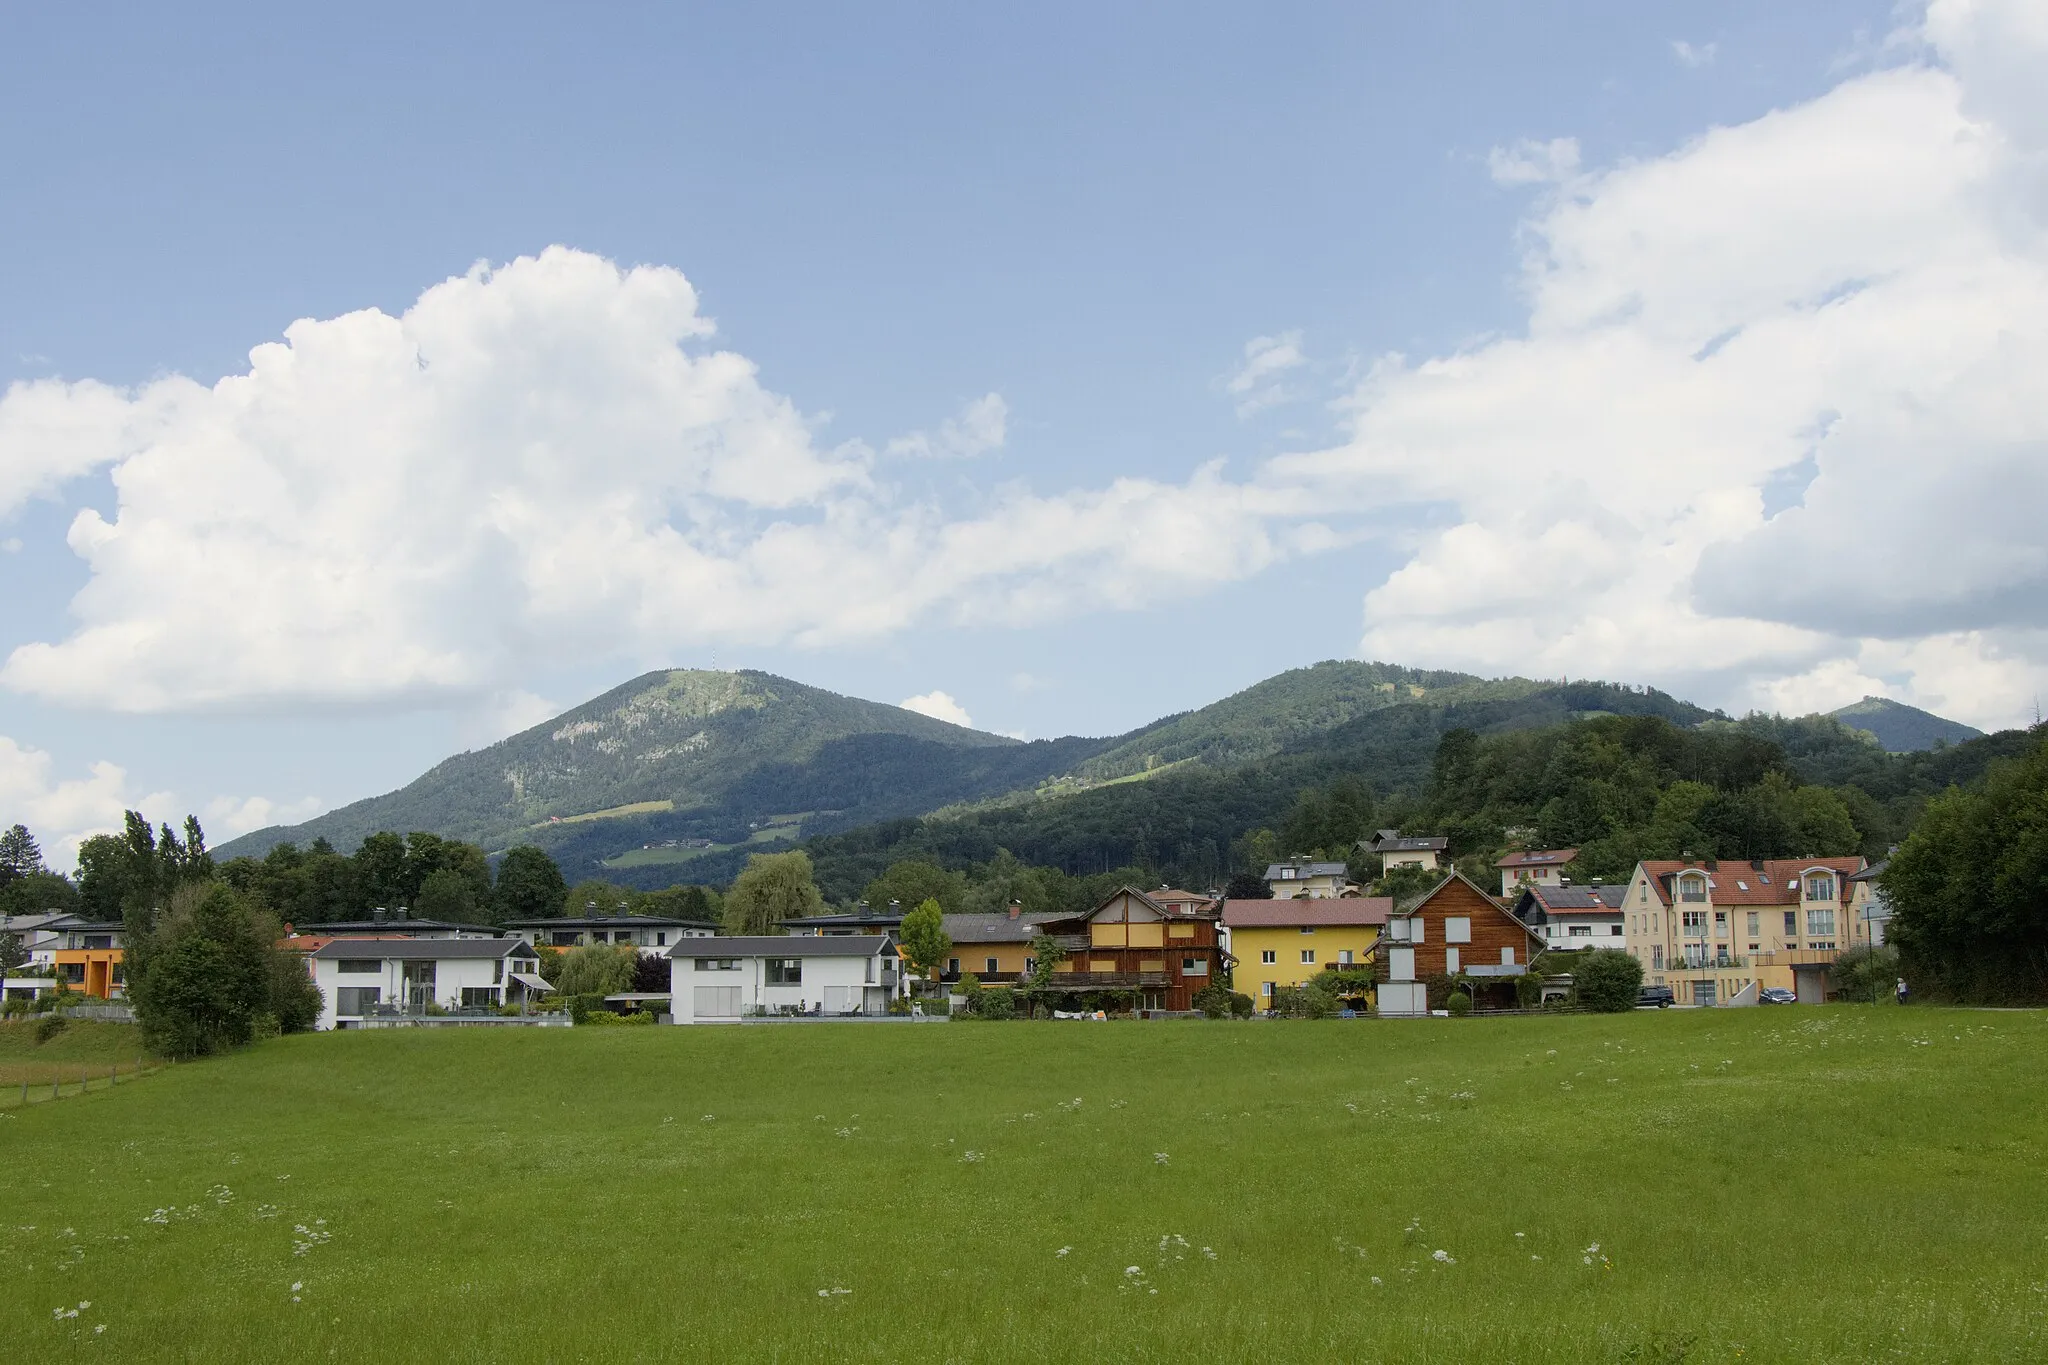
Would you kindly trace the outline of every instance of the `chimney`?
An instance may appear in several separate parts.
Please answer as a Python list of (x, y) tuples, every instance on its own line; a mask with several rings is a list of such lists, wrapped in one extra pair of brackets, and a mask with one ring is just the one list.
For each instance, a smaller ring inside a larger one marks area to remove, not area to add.
[(400, 922), (406, 921), (408, 917), (408, 907), (401, 906), (396, 908), (395, 913), (395, 919)]
[(386, 919), (386, 911), (384, 907), (379, 906), (372, 909), (372, 922), (380, 925), (385, 923)]
[(1008, 906), (1008, 919), (1014, 921), (1020, 919), (1022, 907), (1021, 901), (1013, 899)]
[(890, 914), (893, 916), (899, 916), (902, 914), (900, 900), (892, 899), (890, 903)]

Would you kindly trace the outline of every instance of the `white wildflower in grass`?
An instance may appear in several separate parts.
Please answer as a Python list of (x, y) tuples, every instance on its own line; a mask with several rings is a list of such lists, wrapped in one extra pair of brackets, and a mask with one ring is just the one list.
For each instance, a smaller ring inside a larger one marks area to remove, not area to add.
[(1437, 1249), (1432, 1254), (1432, 1259), (1441, 1264), (1455, 1264), (1455, 1259), (1446, 1251), (1442, 1249)]
[(854, 1292), (849, 1289), (841, 1287), (829, 1287), (817, 1291), (820, 1298), (827, 1298), (835, 1296), (848, 1295)]
[(1126, 1268), (1124, 1273), (1128, 1276), (1136, 1276), (1142, 1273), (1141, 1267), (1133, 1265)]
[(1113, 1109), (1119, 1109), (1126, 1106), (1127, 1101), (1121, 1099), (1111, 1100), (1109, 1107)]
[(1212, 1248), (1208, 1246), (1201, 1247), (1201, 1254), (1207, 1259), (1213, 1261), (1217, 1260), (1217, 1254)]
[(80, 1301), (77, 1307), (81, 1310), (85, 1310), (91, 1307), (91, 1301)]
[(975, 1163), (980, 1162), (985, 1158), (981, 1152), (974, 1150), (967, 1150), (960, 1159), (964, 1162)]
[(94, 1331), (95, 1335), (97, 1335), (105, 1332), (106, 1328), (106, 1324), (102, 1323), (95, 1326)]
[(295, 1293), (299, 1293), (304, 1287), (303, 1282), (295, 1281), (290, 1287), (290, 1292)]
[(1168, 1154), (1163, 1152), (1155, 1152), (1153, 1155), (1154, 1163), (1163, 1166), (1169, 1164), (1170, 1159)]
[(715, 1121), (715, 1115), (709, 1113), (702, 1115), (700, 1122), (711, 1122)]
[(1517, 1239), (1521, 1239), (1525, 1238), (1526, 1234), (1518, 1231), (1514, 1235)]
[(1055, 1256), (1063, 1258), (1069, 1255), (1073, 1248), (1070, 1246), (1063, 1246), (1055, 1251)]
[(1381, 1278), (1377, 1276), (1370, 1277), (1370, 1281), (1373, 1285), (1378, 1286), (1384, 1285)]

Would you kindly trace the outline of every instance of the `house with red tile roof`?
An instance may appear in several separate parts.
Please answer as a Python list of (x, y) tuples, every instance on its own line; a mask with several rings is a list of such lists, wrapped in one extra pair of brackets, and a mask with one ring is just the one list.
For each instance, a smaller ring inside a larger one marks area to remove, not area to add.
[(1511, 901), (1518, 895), (1522, 887), (1529, 885), (1562, 886), (1564, 869), (1577, 858), (1578, 848), (1563, 849), (1518, 851), (1503, 855), (1496, 863), (1501, 875), (1501, 896)]
[(1368, 966), (1394, 903), (1387, 897), (1325, 897), (1290, 899), (1228, 899), (1222, 902), (1221, 917), (1225, 949), (1236, 961), (1233, 970), (1234, 990), (1251, 996), (1258, 1010), (1268, 1010), (1278, 987), (1302, 985), (1325, 969), (1349, 970)]
[(1840, 952), (1869, 942), (1869, 927), (1863, 913), (1872, 894), (1869, 881), (1857, 878), (1868, 866), (1862, 856), (1853, 856), (1740, 860), (1658, 860), (1639, 863), (1628, 884), (1622, 904), (1627, 949), (1642, 962), (1646, 984), (1670, 985), (1679, 1003), (1705, 1005), (1754, 1003), (1761, 989), (1776, 987), (1794, 991), (1803, 1004), (1826, 1000), (1828, 969)]

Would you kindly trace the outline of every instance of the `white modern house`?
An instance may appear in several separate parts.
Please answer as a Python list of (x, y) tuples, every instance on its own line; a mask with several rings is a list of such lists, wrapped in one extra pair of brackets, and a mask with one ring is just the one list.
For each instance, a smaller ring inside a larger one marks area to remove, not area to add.
[(431, 1016), (433, 1011), (495, 1012), (502, 1005), (534, 1001), (552, 990), (539, 974), (538, 955), (532, 946), (516, 938), (437, 938), (433, 939), (334, 939), (310, 954), (309, 961), (315, 983), (324, 995), (318, 1029), (353, 1028), (372, 1022)]
[(883, 1015), (891, 999), (902, 992), (902, 975), (893, 939), (886, 935), (803, 935), (687, 938), (671, 946), (671, 1019), (676, 1024), (736, 1022), (748, 1016), (804, 1015), (825, 1018)]
[(1562, 952), (1602, 947), (1627, 951), (1624, 904), (1627, 887), (1621, 884), (1553, 885), (1531, 882), (1523, 885), (1513, 903), (1512, 914), (1543, 940), (1545, 948)]
[(594, 945), (632, 945), (649, 955), (658, 955), (682, 938), (714, 936), (717, 926), (706, 922), (644, 915), (629, 914), (612, 916), (585, 916), (508, 922), (506, 929), (526, 943), (565, 949)]

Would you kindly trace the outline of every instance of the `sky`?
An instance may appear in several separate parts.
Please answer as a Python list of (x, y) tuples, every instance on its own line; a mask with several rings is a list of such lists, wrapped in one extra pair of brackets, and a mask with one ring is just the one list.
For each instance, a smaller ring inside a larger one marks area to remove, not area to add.
[(1798, 4), (916, 5), (181, 7), (177, 14), (70, 5), (14, 15), (0, 57), (0, 584), (0, 822), (26, 821), (58, 862), (131, 805), (159, 820), (197, 811), (217, 841), (397, 787), (449, 753), (490, 743), (653, 667), (751, 667), (1022, 737), (1116, 733), (1326, 657), (1654, 685), (1710, 706), (1804, 713), (1884, 694), (1987, 728), (2030, 722), (2048, 677), (2048, 236), (2048, 7), (2016, 0)]

